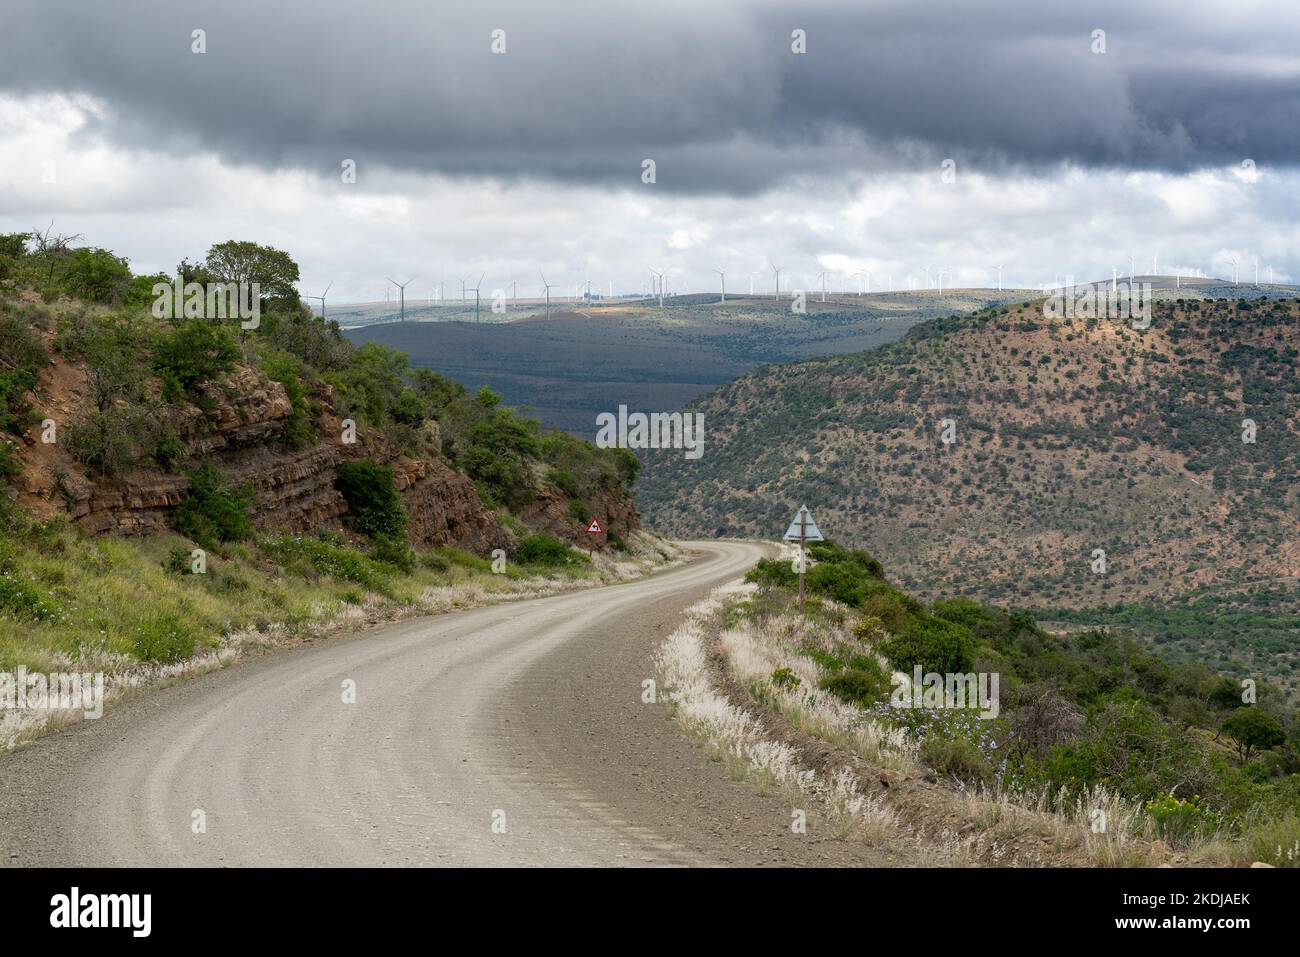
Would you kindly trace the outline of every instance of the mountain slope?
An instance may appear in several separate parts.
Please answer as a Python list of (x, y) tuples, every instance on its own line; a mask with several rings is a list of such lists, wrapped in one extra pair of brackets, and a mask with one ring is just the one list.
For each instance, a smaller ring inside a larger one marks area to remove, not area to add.
[[(877, 552), (908, 586), (931, 594), (958, 586), (988, 600), (1077, 606), (1180, 594), (1194, 588), (1300, 575), (1300, 534), (1295, 521), (1299, 384), (1295, 376), (1300, 312), (1293, 301), (1157, 302), (1151, 327), (1139, 332), (1122, 320), (1045, 319), (1040, 301), (923, 323), (900, 341), (871, 352), (758, 370), (693, 404), (706, 418), (706, 452), (697, 462), (674, 455), (648, 455), (639, 501), (651, 525), (672, 534), (772, 536), (782, 531), (799, 503), (808, 504), (824, 531)], [(1246, 417), (1257, 423), (1256, 442), (1241, 441)], [(1094, 549), (1106, 552), (1105, 573), (1093, 572)], [(953, 420), (955, 443), (942, 442), (943, 420)]]

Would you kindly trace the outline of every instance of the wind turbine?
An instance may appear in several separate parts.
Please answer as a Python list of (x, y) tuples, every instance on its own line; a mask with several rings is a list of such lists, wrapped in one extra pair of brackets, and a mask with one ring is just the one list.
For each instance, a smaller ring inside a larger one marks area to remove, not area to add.
[(1002, 292), (1002, 275), (1003, 265), (999, 264), (992, 267), (997, 271), (997, 291)]
[(1152, 272), (1153, 276), (1158, 275), (1158, 253), (1153, 254), (1153, 263)]
[(1112, 266), (1112, 291), (1113, 293), (1117, 291), (1117, 267)]
[(827, 273), (824, 269), (817, 278), (821, 280), (822, 286), (822, 297), (821, 302), (826, 303), (826, 283)]
[(544, 274), (539, 273), (543, 281), (545, 298), (545, 319), (549, 320), (550, 306), (550, 290), (553, 285), (548, 283)]
[(864, 271), (859, 271), (852, 274), (850, 276), (859, 278), (859, 288), (858, 297), (862, 296), (863, 292), (863, 285), (862, 278), (860, 278), (864, 276)]
[(775, 279), (775, 287), (774, 298), (780, 299), (780, 288), (779, 284), (780, 274), (780, 270), (769, 258), (769, 263), (774, 271)]
[(943, 289), (943, 278), (945, 274), (951, 275), (951, 269), (946, 267), (941, 267), (937, 275), (937, 280), (938, 286), (937, 291), (939, 295), (942, 295)]
[(481, 281), (486, 272), (481, 272), (480, 276), (475, 286), (472, 287), (476, 294), (476, 307), (475, 316), (477, 322), (480, 316), (480, 293)]
[(1256, 256), (1254, 266), (1255, 274), (1255, 278), (1254, 285), (1257, 286), (1259, 285), (1259, 260)]
[(1238, 261), (1234, 258), (1230, 258), (1230, 262), (1232, 266), (1232, 282), (1235, 286), (1237, 282), (1237, 269)]
[(719, 269), (712, 270), (719, 275), (721, 280), (721, 297), (720, 302), (724, 304), (726, 300), (725, 295), (725, 270)]
[(512, 269), (511, 271), (512, 285), (511, 303), (517, 305), (517, 283)]
[(758, 274), (759, 271), (753, 271), (749, 273), (749, 295), (752, 297), (754, 294), (754, 289), (753, 285), (754, 281), (754, 276)]
[(404, 283), (398, 283), (390, 278), (387, 280), (400, 290), (400, 321), (405, 322), (404, 311), (404, 299), (406, 286), (416, 278), (418, 278), (413, 276)]
[(652, 299), (655, 286), (654, 281), (657, 281), (659, 305), (662, 308), (664, 304), (664, 279), (666, 270), (657, 271), (650, 267), (646, 267), (654, 278), (652, 282)]
[(321, 317), (323, 322), (326, 316), (325, 299), (327, 294), (332, 285), (332, 279), (320, 296), (305, 296), (305, 298), (319, 300), (321, 304)]
[(1131, 285), (1135, 277), (1134, 273), (1135, 269), (1135, 258), (1133, 254), (1130, 254), (1130, 271), (1129, 280)]

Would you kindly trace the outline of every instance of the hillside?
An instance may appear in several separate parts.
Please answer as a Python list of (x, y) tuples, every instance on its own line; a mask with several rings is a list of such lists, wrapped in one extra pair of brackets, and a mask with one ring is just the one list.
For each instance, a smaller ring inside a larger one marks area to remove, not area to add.
[[(250, 243), (219, 243), (202, 264), (181, 263), (180, 273), (200, 290), (224, 283), (259, 283), (261, 298), (248, 321), (206, 311), (202, 295), (179, 316), (164, 315), (154, 289), (166, 276), (133, 276), (126, 262), (110, 252), (16, 233), (0, 237), (0, 665), (44, 667), (79, 660), (115, 673), (143, 662), (171, 666), (252, 630), (267, 640), (357, 614), (395, 615), (475, 602), (497, 592), (548, 591), (583, 580), (619, 580), (662, 561), (661, 547), (643, 533), (630, 490), (640, 465), (626, 450), (602, 450), (519, 414), (488, 388), (473, 393), (379, 345), (354, 346), (299, 303), (291, 285), (298, 269), (287, 253)], [(593, 515), (604, 525), (602, 535), (586, 532)]]
[(395, 307), (330, 307), (351, 341), (380, 343), (408, 354), (414, 366), (434, 370), (474, 390), (486, 383), (513, 405), (526, 407), (545, 424), (589, 439), (594, 434), (596, 414), (626, 406), (647, 411), (672, 410), (760, 365), (856, 352), (894, 341), (919, 321), (953, 312), (966, 313), (992, 302), (1007, 302), (1016, 294), (979, 290), (960, 290), (939, 295), (933, 291), (829, 296), (827, 303), (809, 294), (806, 314), (791, 313), (789, 298), (730, 296), (724, 305), (715, 294), (672, 297), (663, 308), (651, 302), (601, 302), (553, 304), (549, 321), (536, 301), (518, 303), (500, 317), (483, 308), (480, 321), (473, 321), (473, 305), (407, 306), (407, 323), (394, 322)]
[[(1273, 866), (1296, 866), (1298, 772), (1295, 709), (1282, 703), (1274, 686), (1259, 682), (1256, 699), (1244, 702), (1241, 684), (1198, 663), (1170, 665), (1121, 634), (1095, 629), (1062, 636), (1044, 631), (1031, 617), (954, 595), (926, 603), (892, 585), (875, 556), (827, 541), (810, 546), (804, 606), (790, 555), (761, 560), (742, 585), (719, 589), (663, 646), (657, 661), (681, 723), (737, 776), (789, 788), (845, 831), (901, 854), (918, 849), (903, 834), (934, 834), (942, 848), (921, 857), (1005, 867), (1027, 865), (1142, 866), (1265, 862)], [(763, 713), (762, 721), (737, 720), (735, 708)], [(818, 777), (841, 785), (819, 790), (808, 782)], [(784, 747), (791, 763), (771, 760)]]
[[(1150, 329), (1138, 332), (1119, 320), (1044, 319), (1041, 301), (923, 323), (896, 343), (871, 352), (758, 370), (691, 405), (706, 416), (706, 452), (702, 459), (647, 455), (640, 502), (652, 527), (676, 535), (740, 536), (780, 534), (799, 503), (810, 506), (823, 531), (877, 552), (909, 587), (929, 596), (958, 590), (1000, 603), (1074, 610), (1176, 600), (1196, 590), (1234, 596), (1250, 583), (1270, 582), (1287, 594), (1269, 599), (1272, 610), (1296, 608), (1292, 581), (1300, 572), (1300, 533), (1295, 522), (1300, 386), (1295, 379), (1300, 313), (1294, 300), (1158, 301)], [(1286, 627), (1253, 650), (1269, 673), (1291, 672), (1297, 652)], [(1256, 442), (1241, 441), (1246, 417), (1256, 422)], [(1105, 550), (1105, 573), (1093, 572), (1095, 549)], [(954, 422), (953, 445), (941, 441), (945, 419)]]

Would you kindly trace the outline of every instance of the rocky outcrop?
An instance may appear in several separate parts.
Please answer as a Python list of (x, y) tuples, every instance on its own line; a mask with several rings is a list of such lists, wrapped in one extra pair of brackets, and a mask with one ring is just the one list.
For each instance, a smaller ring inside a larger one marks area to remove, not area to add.
[[(189, 471), (205, 462), (216, 466), (234, 485), (249, 485), (253, 494), (253, 522), (259, 530), (304, 533), (343, 526), (348, 505), (334, 485), (339, 462), (368, 458), (390, 465), (406, 511), (411, 544), (420, 549), (454, 545), (483, 555), (498, 547), (509, 548), (513, 539), (479, 497), (471, 479), (453, 469), (437, 452), (417, 456), (388, 442), (382, 433), (361, 427), (345, 444), (342, 423), (332, 410), (328, 387), (313, 397), (322, 414), (315, 424), (322, 439), (309, 447), (294, 449), (284, 439), (294, 406), (281, 383), (262, 378), (253, 368), (241, 367), (220, 383), (208, 383), (199, 402), (169, 407), (170, 426), (185, 448), (170, 471), (141, 468), (112, 481), (88, 479), (82, 466), (58, 443), (42, 444), (33, 437), (23, 452), (25, 467), (19, 497), (38, 514), (46, 518), (64, 512), (90, 534), (148, 535), (166, 531), (190, 487)], [(609, 548), (609, 535), (591, 535), (572, 513), (569, 499), (556, 487), (544, 484), (534, 501), (517, 512), (524, 524), (583, 548)], [(64, 424), (75, 421), (84, 405), (85, 371), (58, 358), (38, 386), (36, 404)], [(641, 523), (630, 498), (600, 489), (585, 502), (605, 528), (624, 538)], [(425, 449), (440, 448), (438, 423), (429, 422), (419, 435)]]
[[(48, 517), (63, 511), (90, 534), (148, 535), (168, 530), (174, 510), (189, 491), (188, 471), (205, 461), (214, 465), (235, 485), (248, 484), (253, 493), (253, 520), (257, 529), (304, 533), (341, 524), (348, 505), (335, 487), (336, 468), (341, 460), (371, 457), (393, 466), (396, 483), (410, 517), (411, 543), (418, 548), (454, 545), (482, 553), (509, 542), (495, 516), (480, 500), (471, 481), (438, 458), (414, 458), (387, 446), (378, 432), (358, 430), (355, 443), (344, 444), (341, 423), (329, 410), (329, 392), (316, 396), (326, 410), (320, 423), (321, 442), (296, 450), (284, 443), (284, 432), (294, 408), (282, 385), (262, 378), (254, 370), (243, 366), (223, 382), (206, 386), (203, 401), (174, 410), (171, 425), (186, 449), (170, 472), (139, 468), (114, 481), (86, 479), (84, 470), (58, 443), (46, 445), (33, 441), (25, 451), (26, 465), (20, 496), (36, 513)], [(80, 389), (85, 379), (65, 367), (65, 394), (59, 396), (60, 418), (69, 422), (81, 405)]]
[[(544, 486), (534, 501), (520, 510), (521, 519), (536, 530), (552, 535), (581, 548), (609, 547), (610, 531), (625, 540), (630, 532), (640, 527), (640, 518), (632, 501), (601, 490), (584, 500), (592, 513), (580, 521), (570, 510), (570, 500), (555, 486)], [(597, 517), (607, 534), (591, 534), (586, 531), (586, 522)]]

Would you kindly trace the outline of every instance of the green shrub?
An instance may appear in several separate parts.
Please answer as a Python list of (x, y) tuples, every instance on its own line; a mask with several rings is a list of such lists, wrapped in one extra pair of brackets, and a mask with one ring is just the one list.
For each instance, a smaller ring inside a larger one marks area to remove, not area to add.
[(239, 356), (238, 346), (227, 328), (201, 319), (188, 319), (171, 329), (160, 333), (155, 340), (153, 352), (155, 368), (165, 382), (169, 380), (191, 392), (202, 384), (220, 377), (230, 372)]
[(881, 643), (880, 650), (899, 671), (911, 673), (916, 665), (920, 665), (923, 673), (966, 673), (972, 669), (974, 653), (970, 633), (962, 626), (927, 614), (909, 620), (896, 634)]
[(393, 468), (368, 459), (343, 463), (337, 469), (336, 485), (348, 504), (348, 515), (351, 526), (360, 533), (373, 537), (384, 537), (394, 539), (405, 539), (407, 519), (395, 482)]
[(773, 686), (779, 689), (788, 689), (792, 690), (798, 687), (801, 683), (801, 679), (789, 668), (783, 667), (774, 670), (771, 675), (771, 682)]
[(919, 757), (940, 777), (952, 777), (969, 784), (986, 783), (992, 781), (994, 770), (987, 757), (975, 743), (964, 737), (939, 734), (929, 734), (920, 742)]
[(161, 563), (163, 568), (170, 573), (180, 575), (188, 575), (193, 573), (193, 566), (192, 549), (183, 545), (175, 545), (170, 548), (166, 559)]
[(586, 527), (593, 516), (591, 511), (583, 500), (574, 498), (569, 501), (569, 516), (576, 522)]
[(253, 499), (253, 492), (250, 482), (238, 488), (231, 488), (221, 473), (207, 462), (190, 472), (191, 490), (176, 509), (175, 524), (178, 531), (207, 548), (215, 548), (218, 543), (246, 540), (252, 532), (250, 509)]
[(333, 541), (298, 537), (276, 537), (262, 540), (259, 544), (260, 550), (287, 570), (298, 573), (313, 572), (347, 581), (384, 594), (389, 594), (386, 567), (368, 558), (356, 550)]
[(820, 686), (844, 702), (866, 707), (888, 698), (892, 685), (875, 660), (856, 655), (850, 665), (822, 678)]
[(384, 535), (373, 538), (373, 544), (369, 557), (374, 561), (393, 566), (404, 572), (408, 573), (414, 570), (417, 559), (414, 551), (404, 537), (400, 538)]
[(22, 473), (22, 465), (17, 452), (16, 446), (10, 441), (0, 438), (0, 482), (10, 481)]
[(447, 556), (437, 551), (431, 551), (420, 554), (418, 558), (419, 563), (424, 567), (433, 571), (443, 573), (448, 572), (451, 568), (453, 563)]
[(1217, 817), (1208, 811), (1197, 794), (1186, 800), (1182, 800), (1168, 793), (1144, 804), (1143, 809), (1152, 818), (1159, 836), (1167, 841), (1180, 843), (1194, 833), (1213, 830), (1217, 823)]
[(0, 570), (0, 612), (6, 612), (14, 617), (27, 620), (52, 622), (57, 620), (62, 613), (59, 605), (32, 583), (20, 577), (12, 570), (5, 568)]
[(797, 587), (798, 575), (793, 569), (790, 561), (764, 558), (759, 560), (756, 566), (747, 573), (745, 578), (746, 582), (788, 588)]
[(194, 627), (173, 614), (158, 613), (142, 621), (136, 626), (132, 641), (133, 650), (137, 658), (143, 661), (159, 663), (173, 663), (192, 656), (197, 645), (198, 637)]
[(515, 561), (521, 564), (550, 567), (565, 566), (587, 563), (589, 558), (571, 549), (566, 543), (555, 537), (544, 534), (537, 534), (524, 539), (519, 543), (513, 556)]
[(136, 464), (136, 445), (146, 427), (141, 411), (134, 408), (115, 405), (103, 410), (91, 408), (61, 432), (61, 441), (65, 448), (94, 474), (109, 478), (116, 478)]

